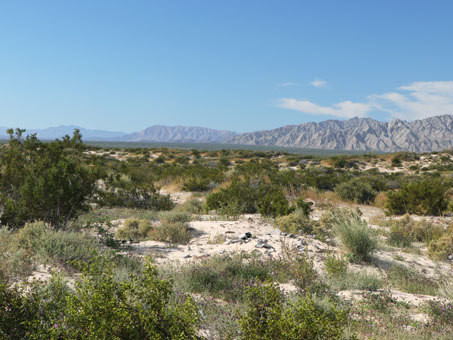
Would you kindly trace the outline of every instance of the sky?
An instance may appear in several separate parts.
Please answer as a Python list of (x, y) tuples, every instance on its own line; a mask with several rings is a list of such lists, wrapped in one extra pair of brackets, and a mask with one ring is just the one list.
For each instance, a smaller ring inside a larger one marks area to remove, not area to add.
[(0, 126), (34, 128), (64, 125), (77, 125), (85, 128), (132, 132), (157, 124), (199, 126), (243, 132), (275, 128), (285, 125), (330, 119), (346, 119), (354, 117), (368, 117), (382, 121), (396, 119), (414, 120), (442, 114), (453, 114), (453, 1), (383, 0), (376, 1), (350, 0), (296, 0), (206, 0), (162, 1), (114, 0), (28, 0), (2, 0), (0, 4)]

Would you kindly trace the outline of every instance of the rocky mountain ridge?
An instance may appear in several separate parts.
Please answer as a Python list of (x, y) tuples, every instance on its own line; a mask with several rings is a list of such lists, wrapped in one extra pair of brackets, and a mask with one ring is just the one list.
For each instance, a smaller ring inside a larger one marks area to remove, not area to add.
[(422, 152), (437, 151), (453, 148), (453, 115), (442, 115), (409, 122), (397, 119), (387, 122), (380, 122), (370, 118), (353, 118), (345, 121), (335, 120), (329, 120), (318, 123), (306, 123), (298, 125), (290, 125), (275, 129), (241, 134), (225, 141), (225, 143), (251, 145), (266, 145), (320, 149), (376, 151), (388, 152), (403, 151)]

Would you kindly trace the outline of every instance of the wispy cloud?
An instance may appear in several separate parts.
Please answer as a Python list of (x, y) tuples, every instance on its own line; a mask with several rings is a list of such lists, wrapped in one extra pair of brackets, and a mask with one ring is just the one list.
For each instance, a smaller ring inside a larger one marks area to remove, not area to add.
[(379, 111), (389, 113), (392, 117), (410, 120), (417, 119), (421, 119), (432, 116), (446, 114), (453, 114), (453, 81), (436, 81), (432, 82), (416, 82), (406, 85), (398, 87), (395, 91), (381, 94), (374, 94), (367, 96), (363, 102), (353, 102), (348, 100), (328, 106), (322, 106), (307, 100), (300, 100), (293, 98), (280, 98), (277, 106), (288, 109), (315, 115), (328, 115), (345, 118), (358, 117), (364, 117), (373, 111)]
[(280, 83), (275, 86), (278, 88), (290, 87), (297, 86), (297, 83), (291, 82), (282, 82), (284, 83)]
[(320, 88), (321, 88), (327, 85), (327, 82), (323, 80), (319, 79), (316, 79), (312, 81), (311, 80), (310, 84), (315, 87)]
[(281, 98), (279, 102), (278, 106), (284, 108), (294, 110), (311, 114), (316, 115), (329, 115), (339, 117), (349, 118), (356, 117), (364, 117), (372, 109), (369, 104), (359, 103), (355, 103), (350, 101), (346, 101), (329, 106), (321, 106), (313, 103), (309, 101), (301, 100), (297, 100), (293, 98)]

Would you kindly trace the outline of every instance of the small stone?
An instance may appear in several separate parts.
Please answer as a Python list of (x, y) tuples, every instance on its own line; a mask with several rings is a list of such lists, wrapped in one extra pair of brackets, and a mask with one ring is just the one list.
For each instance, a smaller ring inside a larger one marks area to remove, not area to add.
[(263, 243), (262, 246), (263, 248), (268, 249), (273, 249), (274, 247), (273, 246), (268, 244), (269, 243)]
[(447, 255), (447, 259), (451, 261), (453, 261), (453, 254), (452, 254), (448, 256)]
[(289, 238), (296, 238), (297, 236), (296, 235), (291, 233), (291, 234), (288, 235)]
[(193, 257), (189, 254), (187, 254), (182, 257), (184, 258), (189, 258)]

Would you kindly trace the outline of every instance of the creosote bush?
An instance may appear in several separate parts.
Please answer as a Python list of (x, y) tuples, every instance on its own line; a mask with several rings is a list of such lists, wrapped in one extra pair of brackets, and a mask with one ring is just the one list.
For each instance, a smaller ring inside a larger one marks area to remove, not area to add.
[(335, 188), (335, 190), (340, 197), (341, 198), (348, 201), (356, 202), (360, 204), (369, 204), (373, 203), (376, 197), (377, 192), (369, 183), (365, 182), (361, 179), (354, 179), (350, 181), (338, 184)]
[(401, 215), (407, 213), (421, 215), (440, 215), (448, 208), (448, 200), (446, 196), (448, 186), (442, 179), (436, 178), (431, 178), (422, 180), (410, 182), (403, 185), (400, 190), (388, 192), (387, 196), (386, 207), (390, 214)]
[(66, 136), (62, 139), (48, 143), (40, 142), (34, 134), (23, 137), (24, 130), (17, 129), (15, 135), (12, 129), (8, 131), (10, 139), (7, 147), (3, 149), (0, 159), (0, 203), (2, 207), (1, 224), (14, 228), (18, 228), (29, 222), (41, 220), (56, 227), (65, 227), (70, 220), (82, 212), (88, 210), (88, 199), (95, 193), (95, 183), (99, 176), (98, 167), (89, 167), (83, 161), (83, 146), (79, 130), (75, 130), (72, 138)]

